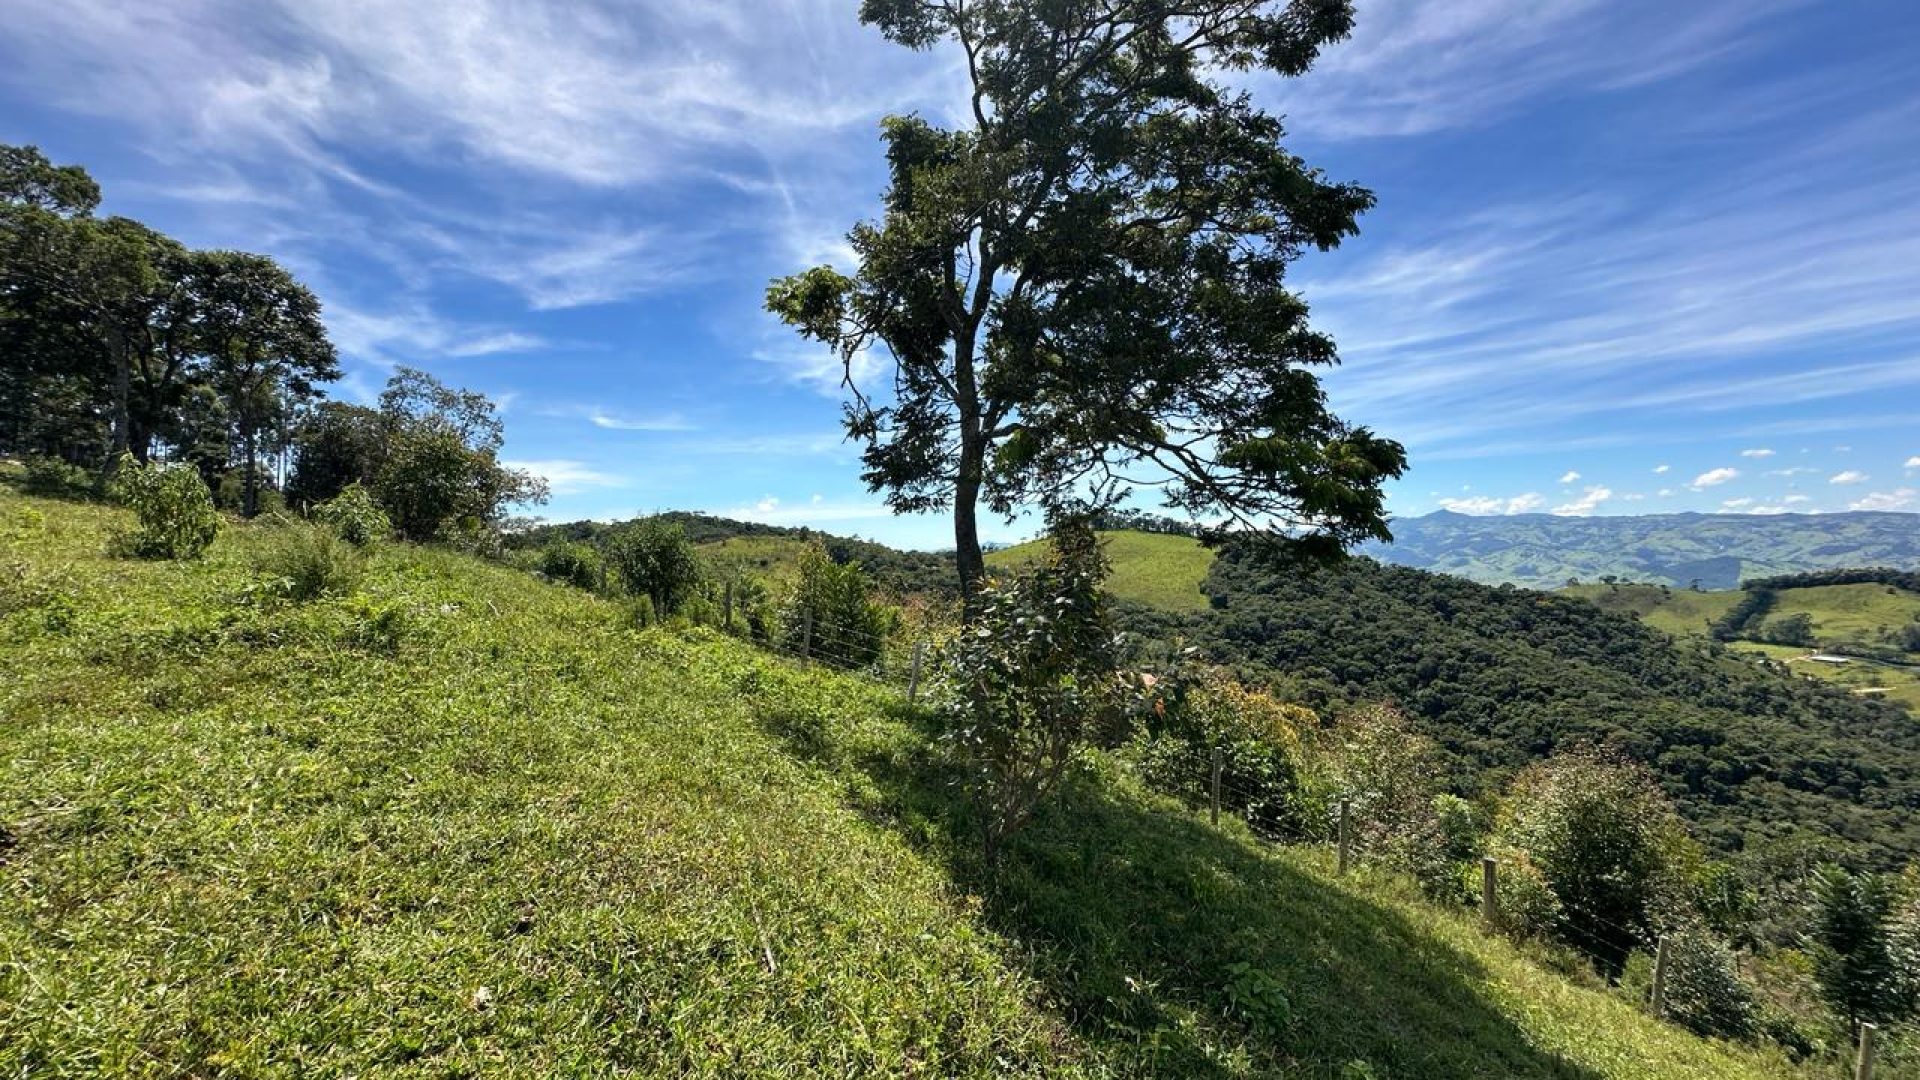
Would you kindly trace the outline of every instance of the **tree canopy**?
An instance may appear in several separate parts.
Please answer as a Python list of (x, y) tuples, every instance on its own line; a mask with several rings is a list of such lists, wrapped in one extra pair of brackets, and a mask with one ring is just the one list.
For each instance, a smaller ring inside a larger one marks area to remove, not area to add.
[[(806, 337), (830, 345), (845, 363), (847, 433), (864, 445), (865, 481), (901, 513), (951, 509), (963, 593), (983, 576), (976, 507), (1009, 514), (1020, 505), (1111, 504), (1141, 485), (1160, 489), (1167, 506), (1245, 527), (1276, 529), (1319, 551), (1387, 533), (1381, 484), (1405, 469), (1403, 448), (1331, 413), (1315, 372), (1337, 362), (1333, 341), (1310, 327), (1305, 303), (1285, 286), (1285, 269), (1309, 248), (1328, 250), (1353, 233), (1373, 195), (1356, 185), (1333, 182), (1281, 146), (1282, 124), (1217, 76), (1232, 69), (1298, 75), (1352, 27), (1351, 5), (1333, 0), (1028, 4), (1022, 0), (866, 0), (860, 17), (894, 41), (919, 50), (948, 44), (963, 55), (970, 85), (969, 122), (949, 130), (918, 116), (892, 116), (882, 126), (890, 177), (880, 220), (856, 225), (848, 238), (859, 262), (851, 274), (823, 265), (773, 282), (767, 306)], [(892, 376), (866, 385), (857, 376), (871, 356), (885, 360)]]

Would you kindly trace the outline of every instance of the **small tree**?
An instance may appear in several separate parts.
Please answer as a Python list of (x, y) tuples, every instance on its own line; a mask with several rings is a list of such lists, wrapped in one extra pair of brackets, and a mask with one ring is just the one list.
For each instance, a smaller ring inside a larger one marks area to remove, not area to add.
[(130, 554), (151, 558), (193, 558), (203, 553), (216, 536), (221, 522), (208, 488), (195, 469), (185, 465), (137, 464), (130, 455), (123, 454), (112, 482), (111, 494), (134, 511), (139, 523), (136, 531), (117, 538), (116, 545)]
[(391, 530), (391, 522), (363, 485), (354, 482), (342, 490), (339, 494), (315, 508), (314, 515), (317, 520), (334, 530), (341, 538), (357, 548), (368, 548), (386, 538)]
[(505, 437), (493, 405), (481, 394), (447, 387), (420, 370), (399, 368), (381, 395), (382, 444), (380, 464), (372, 488), (399, 534), (411, 540), (428, 540), (452, 531), (471, 533), (494, 529), (508, 506), (543, 502), (547, 496), (546, 485), (536, 476), (500, 465), (497, 455)]
[(1674, 811), (1644, 768), (1602, 751), (1584, 748), (1556, 755), (1523, 771), (1511, 785), (1495, 832), (1498, 844), (1526, 852), (1547, 880), (1564, 909), (1560, 936), (1595, 960), (1609, 976), (1618, 976), (1630, 951), (1655, 937), (1658, 929), (1682, 905), (1686, 886), (1682, 867), (1691, 845)]
[(966, 769), (968, 791), (977, 808), (987, 857), (996, 858), (1005, 840), (1024, 825), (1086, 746), (1115, 743), (1127, 730), (1132, 690), (1116, 669), (1116, 645), (1101, 584), (1108, 570), (1094, 532), (1083, 524), (1062, 522), (1055, 528), (1048, 555), (1005, 579), (988, 579), (980, 589), (976, 611), (941, 656), (943, 738), (956, 750)]
[(894, 621), (892, 610), (872, 599), (870, 582), (858, 565), (835, 563), (821, 545), (812, 545), (801, 558), (799, 578), (782, 612), (783, 638), (789, 648), (799, 647), (802, 637), (810, 633), (809, 656), (842, 668), (862, 667), (877, 660)]
[(1814, 872), (1813, 922), (1805, 938), (1823, 1000), (1852, 1027), (1862, 1022), (1882, 1022), (1910, 1015), (1915, 1007), (1915, 961), (1894, 920), (1899, 898), (1893, 879), (1867, 874), (1855, 874), (1831, 864)]
[(700, 578), (700, 567), (692, 546), (680, 525), (658, 518), (648, 518), (609, 532), (604, 543), (605, 562), (629, 595), (648, 597), (655, 616), (664, 617), (676, 612)]

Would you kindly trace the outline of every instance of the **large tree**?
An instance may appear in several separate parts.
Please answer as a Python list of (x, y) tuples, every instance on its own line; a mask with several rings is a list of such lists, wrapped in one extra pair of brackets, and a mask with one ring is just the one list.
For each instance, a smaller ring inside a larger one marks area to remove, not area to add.
[[(856, 225), (849, 238), (859, 264), (850, 276), (825, 265), (773, 282), (767, 305), (806, 337), (831, 345), (844, 361), (848, 435), (864, 444), (865, 480), (899, 512), (952, 510), (962, 591), (970, 596), (984, 571), (975, 522), (979, 504), (1008, 515), (1023, 504), (1112, 503), (1141, 484), (1160, 488), (1168, 506), (1237, 526), (1275, 529), (1321, 551), (1387, 533), (1381, 484), (1405, 468), (1402, 448), (1330, 413), (1315, 371), (1337, 361), (1333, 341), (1308, 326), (1306, 305), (1284, 285), (1285, 269), (1308, 248), (1330, 249), (1351, 233), (1373, 197), (1364, 188), (1332, 182), (1281, 147), (1282, 124), (1220, 78), (1224, 72), (1304, 73), (1322, 47), (1348, 34), (1353, 12), (1345, 0), (864, 0), (860, 18), (903, 46), (957, 48), (971, 85), (966, 122), (950, 129), (910, 115), (883, 124), (890, 179), (881, 220)], [(877, 385), (857, 378), (872, 358), (883, 364)]]
[(218, 251), (194, 253), (193, 319), (200, 348), (207, 360), (209, 382), (217, 391), (234, 426), (243, 472), (242, 510), (249, 517), (258, 511), (260, 434), (285, 426), (276, 423), (288, 409), (317, 395), (317, 383), (339, 378), (337, 359), (320, 316), (320, 304), (311, 292), (269, 257), (236, 252)]

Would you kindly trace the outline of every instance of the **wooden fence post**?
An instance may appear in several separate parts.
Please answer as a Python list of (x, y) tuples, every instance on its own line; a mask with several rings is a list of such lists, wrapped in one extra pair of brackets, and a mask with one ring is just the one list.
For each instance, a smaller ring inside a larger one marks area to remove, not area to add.
[(1652, 1013), (1657, 1017), (1664, 1017), (1666, 981), (1669, 957), (1669, 939), (1665, 934), (1658, 939), (1655, 957), (1651, 998)]
[(810, 659), (813, 634), (813, 613), (810, 607), (803, 610), (803, 636), (801, 644), (801, 659), (806, 660)]
[(1498, 928), (1497, 890), (1497, 860), (1491, 856), (1485, 856), (1482, 860), (1482, 915), (1487, 930), (1494, 930)]
[(917, 698), (917, 690), (921, 672), (925, 645), (925, 641), (915, 641), (912, 652), (909, 675), (907, 698), (909, 704), (913, 704)]
[(1350, 801), (1342, 798), (1338, 804), (1337, 831), (1337, 874), (1344, 876), (1348, 870), (1350, 859), (1349, 821)]
[(1211, 823), (1217, 827), (1219, 820), (1222, 765), (1222, 753), (1220, 747), (1216, 744), (1212, 750), (1211, 773)]
[(1872, 1080), (1875, 1062), (1875, 1049), (1874, 1040), (1877, 1029), (1876, 1025), (1864, 1022), (1859, 1025), (1858, 1046), (1855, 1068), (1854, 1080)]

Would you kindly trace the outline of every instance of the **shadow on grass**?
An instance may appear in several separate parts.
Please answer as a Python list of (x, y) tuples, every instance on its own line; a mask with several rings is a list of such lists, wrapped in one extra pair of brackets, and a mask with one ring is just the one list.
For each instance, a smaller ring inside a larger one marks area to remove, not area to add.
[[(1475, 990), (1487, 978), (1476, 961), (1435, 940), (1393, 910), (1354, 897), (1183, 814), (1163, 812), (1113, 794), (1113, 785), (1094, 776), (1070, 783), (1013, 842), (991, 873), (979, 858), (967, 810), (940, 759), (920, 747), (881, 750), (827, 755), (868, 775), (878, 793), (862, 811), (932, 845), (961, 886), (982, 896), (987, 922), (1030, 953), (1032, 970), (1076, 1033), (1126, 1075), (1215, 1076), (1275, 1074), (1353, 1078), (1546, 1077), (1580, 1080), (1598, 1075), (1538, 1048)], [(816, 744), (793, 748), (818, 758)]]

